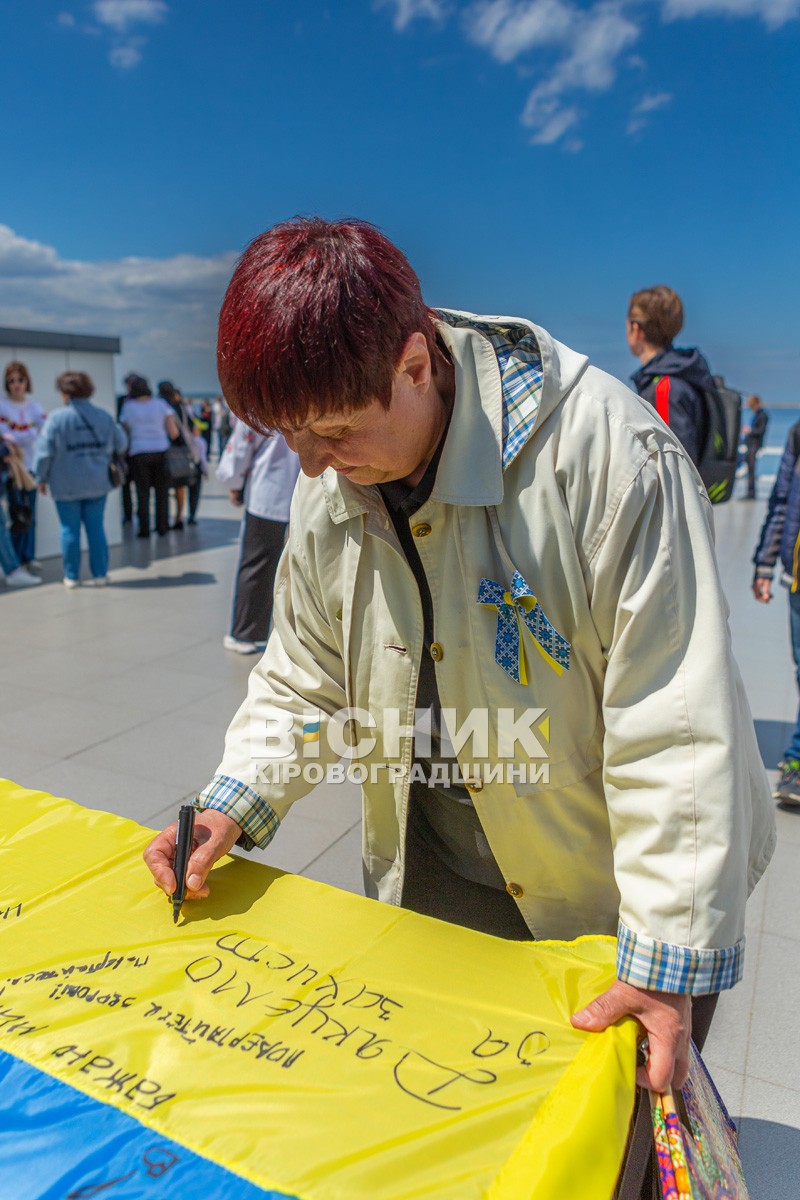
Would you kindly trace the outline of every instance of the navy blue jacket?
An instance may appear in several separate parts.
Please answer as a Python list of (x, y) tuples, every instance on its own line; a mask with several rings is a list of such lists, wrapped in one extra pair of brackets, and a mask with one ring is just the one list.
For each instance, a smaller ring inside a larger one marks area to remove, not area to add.
[(703, 389), (714, 387), (707, 361), (697, 349), (683, 349), (670, 346), (661, 351), (631, 377), (638, 393), (655, 406), (658, 412), (684, 447), (693, 463), (698, 467), (706, 437), (706, 412)]
[(779, 554), (786, 577), (791, 580), (792, 591), (798, 590), (798, 555), (800, 551), (800, 437), (800, 420), (790, 430), (778, 473), (769, 501), (767, 513), (753, 561), (756, 567), (756, 576), (771, 578)]

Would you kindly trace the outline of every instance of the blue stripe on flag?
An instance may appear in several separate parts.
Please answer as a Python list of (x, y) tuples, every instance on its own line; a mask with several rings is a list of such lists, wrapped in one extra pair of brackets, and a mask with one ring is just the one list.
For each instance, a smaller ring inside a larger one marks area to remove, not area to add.
[(87, 1200), (91, 1197), (112, 1200), (139, 1200), (152, 1194), (153, 1200), (186, 1200), (190, 1196), (212, 1197), (216, 1200), (297, 1200), (287, 1194), (264, 1190), (177, 1143), (141, 1125), (136, 1119), (83, 1093), (0, 1050), (0, 1200)]

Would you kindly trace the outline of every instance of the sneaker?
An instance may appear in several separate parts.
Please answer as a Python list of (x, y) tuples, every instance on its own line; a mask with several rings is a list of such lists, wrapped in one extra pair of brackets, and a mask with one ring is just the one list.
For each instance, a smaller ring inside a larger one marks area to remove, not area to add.
[(42, 579), (37, 576), (32, 574), (25, 568), (20, 566), (5, 576), (6, 586), (14, 588), (22, 588), (34, 586), (42, 584)]
[(69, 589), (73, 589), (77, 588), (81, 586), (80, 581), (81, 580), (64, 577), (63, 582), (65, 588)]
[(42, 569), (42, 563), (38, 560), (34, 559), (22, 564), (24, 568), (30, 572), (40, 573)]
[(780, 802), (791, 806), (800, 807), (800, 761), (793, 759), (787, 759), (782, 766), (780, 777), (776, 789), (773, 793), (773, 797)]
[(87, 586), (98, 587), (104, 587), (108, 585), (109, 581), (108, 575), (100, 577), (93, 577), (86, 581)]
[(264, 646), (253, 642), (239, 640), (230, 635), (226, 635), (223, 639), (223, 645), (225, 649), (242, 655), (246, 655), (258, 653)]

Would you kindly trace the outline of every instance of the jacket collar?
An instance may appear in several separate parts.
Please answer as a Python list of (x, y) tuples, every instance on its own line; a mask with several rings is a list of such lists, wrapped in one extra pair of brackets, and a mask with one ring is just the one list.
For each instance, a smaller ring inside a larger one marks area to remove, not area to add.
[[(498, 505), (503, 499), (502, 424), (502, 386), (497, 358), (489, 340), (476, 329), (437, 321), (436, 326), (453, 359), (456, 385), (456, 400), (431, 499), (443, 503), (470, 506)], [(540, 327), (518, 317), (480, 317), (483, 322), (526, 327), (534, 332), (542, 355), (543, 387), (539, 411), (532, 437), (585, 369), (588, 360), (557, 343)], [(320, 476), (329, 513), (335, 524), (366, 514), (369, 524), (383, 527), (388, 519), (377, 488), (360, 486), (328, 469)], [(467, 320), (474, 314), (453, 313)]]

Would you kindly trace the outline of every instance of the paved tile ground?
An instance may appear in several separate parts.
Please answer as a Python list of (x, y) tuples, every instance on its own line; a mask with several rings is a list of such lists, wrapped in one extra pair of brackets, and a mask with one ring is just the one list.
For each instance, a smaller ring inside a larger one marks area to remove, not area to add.
[[(129, 537), (112, 555), (113, 586), (105, 590), (64, 590), (58, 561), (45, 564), (46, 585), (32, 592), (10, 592), (0, 585), (0, 774), (23, 785), (43, 789), (157, 828), (173, 817), (179, 802), (203, 786), (219, 762), (225, 726), (243, 697), (252, 660), (225, 653), (220, 642), (227, 629), (239, 518), (213, 483), (201, 503), (201, 525), (143, 544)], [(800, 1043), (794, 1025), (800, 967), (800, 872), (800, 813), (778, 812), (779, 843), (774, 862), (749, 904), (746, 978), (722, 999), (705, 1053), (714, 1078), (741, 1130), (741, 1143), (752, 1200), (796, 1200), (800, 1192), (793, 1163), (800, 1155)], [(797, 709), (797, 692), (790, 660), (786, 599), (780, 593), (769, 607), (757, 606), (749, 594), (750, 560), (765, 506), (762, 499), (751, 504), (735, 501), (716, 512), (721, 576), (730, 603), (733, 643), (745, 681), (765, 762), (773, 772)], [(271, 864), (353, 891), (361, 891), (359, 795), (354, 787), (318, 788), (286, 821), (268, 851), (257, 854)]]

